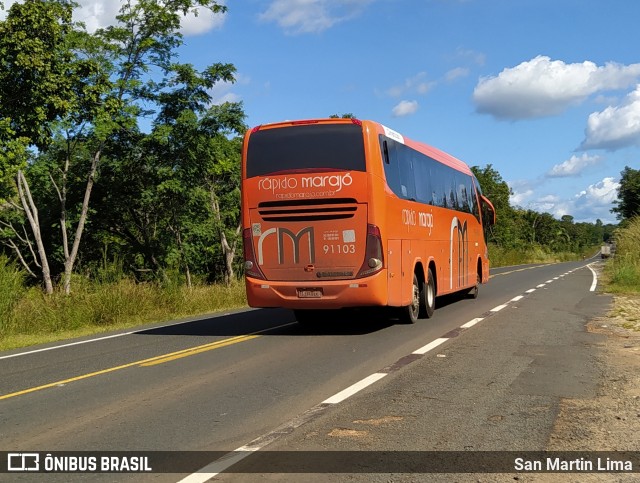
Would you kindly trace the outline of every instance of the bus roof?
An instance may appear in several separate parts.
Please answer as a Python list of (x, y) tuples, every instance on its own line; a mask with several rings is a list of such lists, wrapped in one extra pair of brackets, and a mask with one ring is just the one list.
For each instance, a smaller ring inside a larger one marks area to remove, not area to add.
[(377, 134), (384, 134), (438, 161), (466, 174), (472, 175), (470, 168), (466, 163), (451, 155), (432, 146), (422, 142), (415, 141), (402, 135), (378, 122), (370, 120), (361, 120), (353, 118), (319, 118), (315, 119), (289, 120), (259, 125), (256, 126), (249, 131), (252, 133), (262, 129), (267, 129), (310, 124), (340, 123), (345, 124), (359, 124), (366, 128), (371, 126)]
[(383, 134), (387, 135), (390, 131), (397, 135), (392, 137), (394, 140), (399, 141), (408, 146), (442, 163), (467, 174), (472, 174), (470, 169), (467, 164), (455, 157), (439, 149), (425, 143), (413, 140), (402, 135), (375, 121), (365, 121), (376, 126), (378, 134)]

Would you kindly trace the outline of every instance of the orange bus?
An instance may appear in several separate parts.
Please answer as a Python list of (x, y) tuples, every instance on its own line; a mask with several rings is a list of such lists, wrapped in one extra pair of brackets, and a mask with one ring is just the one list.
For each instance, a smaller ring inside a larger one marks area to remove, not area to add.
[(242, 159), (242, 210), (245, 282), (249, 306), (255, 307), (281, 307), (293, 309), (299, 322), (316, 320), (322, 310), (355, 307), (394, 307), (401, 320), (411, 323), (433, 316), (436, 296), (462, 291), (477, 297), (479, 284), (489, 281), (489, 263), (483, 227), (495, 221), (495, 211), (490, 201), (483, 196), (478, 182), (469, 167), (461, 161), (428, 145), (413, 141), (376, 122), (333, 118), (275, 123), (257, 126), (245, 134)]

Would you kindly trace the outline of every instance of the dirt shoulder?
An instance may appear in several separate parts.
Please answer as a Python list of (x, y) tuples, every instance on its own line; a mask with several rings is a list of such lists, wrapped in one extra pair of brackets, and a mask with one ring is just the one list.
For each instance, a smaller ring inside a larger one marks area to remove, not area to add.
[(640, 296), (615, 296), (613, 309), (608, 316), (593, 320), (588, 325), (588, 331), (608, 336), (598, 356), (602, 374), (601, 386), (596, 397), (589, 399), (563, 399), (549, 444), (548, 450), (566, 450), (637, 451), (640, 447)]
[[(640, 447), (640, 296), (616, 295), (614, 299), (613, 307), (608, 316), (592, 320), (587, 327), (587, 331), (607, 336), (597, 356), (602, 376), (600, 386), (596, 397), (581, 399), (562, 399), (560, 406), (560, 410), (546, 449), (554, 451), (638, 451)], [(532, 480), (539, 481), (566, 481), (568, 476), (573, 481), (636, 481), (637, 475), (591, 475), (582, 474), (578, 475), (541, 475)]]

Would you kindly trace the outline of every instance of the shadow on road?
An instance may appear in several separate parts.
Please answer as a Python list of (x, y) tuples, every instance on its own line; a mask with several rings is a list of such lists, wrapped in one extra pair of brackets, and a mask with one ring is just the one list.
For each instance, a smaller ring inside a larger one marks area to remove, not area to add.
[(352, 335), (356, 336), (378, 331), (394, 325), (398, 321), (389, 318), (378, 309), (376, 314), (371, 310), (327, 311), (326, 317), (321, 318), (317, 323), (304, 325), (297, 323), (292, 311), (285, 309), (257, 309), (222, 315), (138, 331), (135, 335), (200, 336), (237, 336), (250, 334), (258, 332), (264, 336)]
[[(285, 309), (257, 309), (241, 311), (229, 314), (217, 315), (197, 320), (143, 330), (135, 333), (139, 335), (200, 336), (237, 336), (251, 334), (258, 332), (264, 336), (303, 336), (360, 335), (380, 331), (401, 323), (398, 319), (397, 311), (392, 308), (377, 307), (371, 308), (328, 310), (316, 320), (302, 324), (297, 322), (293, 311)], [(466, 297), (459, 294), (437, 297), (435, 317), (438, 310)]]

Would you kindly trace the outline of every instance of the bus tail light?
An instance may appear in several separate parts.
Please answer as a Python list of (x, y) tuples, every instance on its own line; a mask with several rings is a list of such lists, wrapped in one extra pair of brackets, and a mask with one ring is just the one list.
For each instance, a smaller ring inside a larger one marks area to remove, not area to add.
[(364, 261), (358, 273), (357, 277), (365, 277), (376, 273), (383, 268), (384, 260), (381, 235), (378, 226), (367, 224), (367, 232), (365, 256)]
[(262, 279), (266, 279), (259, 267), (256, 261), (252, 241), (252, 231), (250, 227), (243, 230), (243, 237), (244, 257), (245, 261), (244, 263), (245, 275), (255, 278)]

